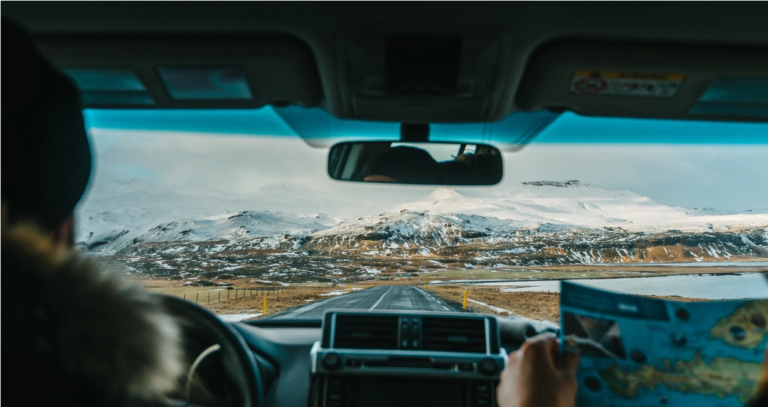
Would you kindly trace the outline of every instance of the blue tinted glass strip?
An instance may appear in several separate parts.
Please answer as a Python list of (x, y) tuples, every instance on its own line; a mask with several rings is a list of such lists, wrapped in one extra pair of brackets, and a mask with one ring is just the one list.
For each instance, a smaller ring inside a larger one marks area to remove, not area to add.
[(84, 109), (84, 115), (88, 128), (120, 129), (210, 133), (231, 134), (282, 136), (296, 136), (295, 132), (277, 115), (270, 106), (258, 109), (218, 110), (154, 110)]
[[(318, 108), (309, 109), (297, 107), (281, 108), (264, 107), (259, 109), (225, 110), (129, 110), (85, 109), (84, 114), (90, 127), (100, 128), (197, 132), (231, 134), (283, 136), (301, 136), (307, 139), (337, 138), (341, 135), (348, 140), (398, 139), (399, 135), (399, 123), (370, 122), (341, 120)], [(567, 112), (562, 114), (541, 131), (532, 143), (607, 143), (611, 144), (634, 143), (677, 144), (768, 144), (768, 123), (761, 123), (667, 120), (586, 117)], [(489, 128), (492, 123), (485, 125), (435, 125), (443, 141), (458, 140), (463, 137), (480, 141), (490, 137), (494, 142), (498, 142), (494, 129)], [(509, 123), (500, 126), (510, 135), (522, 135), (523, 125), (516, 129)]]
[(533, 142), (538, 143), (586, 143), (619, 144), (627, 143), (638, 144), (768, 144), (768, 123), (754, 123), (717, 121), (675, 120), (590, 117), (567, 112), (561, 115), (553, 124), (543, 131)]

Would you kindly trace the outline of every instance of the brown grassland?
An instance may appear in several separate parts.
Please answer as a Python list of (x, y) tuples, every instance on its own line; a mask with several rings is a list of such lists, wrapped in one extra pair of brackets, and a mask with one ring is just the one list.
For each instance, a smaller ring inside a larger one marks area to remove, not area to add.
[[(377, 280), (373, 279), (340, 284), (285, 284), (261, 282), (252, 278), (235, 278), (226, 280), (232, 288), (213, 286), (204, 287), (185, 285), (180, 281), (164, 277), (128, 276), (129, 281), (149, 291), (181, 297), (205, 307), (217, 314), (263, 313), (263, 299), (266, 295), (268, 315), (313, 302), (329, 298), (328, 293), (350, 292), (350, 287), (358, 290), (380, 285), (414, 285), (426, 288), (435, 294), (459, 307), (463, 301), (464, 289), (469, 288), (468, 310), (507, 316), (517, 315), (533, 319), (559, 323), (559, 294), (543, 292), (503, 292), (497, 287), (476, 286), (459, 283), (451, 284), (451, 280), (468, 280), (501, 279), (512, 281), (553, 280), (587, 278), (622, 278), (698, 274), (705, 270), (699, 267), (639, 265), (624, 265), (599, 266), (591, 265), (578, 266), (507, 268), (498, 270), (476, 269), (449, 269), (442, 271), (401, 275), (390, 273), (387, 279)], [(745, 267), (725, 267), (711, 266), (706, 268), (706, 274), (727, 274), (737, 272), (756, 271), (745, 263)], [(705, 301), (695, 298), (650, 296), (657, 298), (685, 301)], [(427, 285), (440, 280), (443, 284)]]
[[(501, 292), (495, 288), (477, 288), (473, 290), (470, 286), (468, 290), (468, 301), (467, 308), (472, 311), (487, 313), (504, 316), (520, 316), (536, 320), (542, 320), (559, 324), (560, 314), (559, 310), (560, 294), (553, 292)], [(438, 286), (429, 286), (428, 290), (448, 301), (461, 304), (463, 300), (465, 287), (458, 285), (442, 285)], [(647, 296), (653, 298), (681, 301), (706, 301), (705, 299), (663, 296)], [(473, 300), (486, 304), (490, 307), (471, 301)]]

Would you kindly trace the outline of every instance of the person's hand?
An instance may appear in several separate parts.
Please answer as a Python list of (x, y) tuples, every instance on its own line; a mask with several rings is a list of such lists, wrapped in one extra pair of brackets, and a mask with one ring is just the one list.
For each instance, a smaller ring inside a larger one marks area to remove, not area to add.
[(575, 376), (579, 364), (579, 355), (571, 353), (559, 355), (559, 341), (551, 334), (542, 334), (526, 341), (519, 350), (510, 354), (507, 368), (502, 372), (500, 382), (497, 391), (497, 402), (500, 407), (527, 407), (531, 406), (552, 407), (574, 407), (578, 385)]

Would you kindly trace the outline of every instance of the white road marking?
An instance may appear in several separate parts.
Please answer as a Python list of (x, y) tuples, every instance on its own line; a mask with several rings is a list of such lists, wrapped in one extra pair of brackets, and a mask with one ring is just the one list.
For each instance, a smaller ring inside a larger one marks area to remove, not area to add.
[(389, 292), (392, 288), (389, 289), (389, 290), (382, 295), (379, 299), (369, 310), (370, 311), (376, 308), (382, 300)]
[(413, 287), (417, 290), (424, 294), (424, 296), (428, 299), (430, 299), (440, 306), (445, 310), (450, 311), (450, 309), (446, 306), (445, 302), (440, 299), (433, 294), (422, 289), (417, 287)]

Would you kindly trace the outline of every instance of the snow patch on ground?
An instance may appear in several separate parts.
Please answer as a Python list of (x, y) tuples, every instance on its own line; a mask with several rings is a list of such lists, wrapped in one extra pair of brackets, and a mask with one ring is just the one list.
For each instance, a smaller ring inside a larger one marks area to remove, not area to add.
[(468, 299), (468, 301), (476, 304), (484, 306), (493, 310), (493, 311), (501, 313), (504, 312), (508, 313), (510, 315), (519, 315), (512, 311), (497, 307), (478, 301), (470, 299)]
[(253, 313), (249, 314), (233, 314), (217, 315), (222, 320), (228, 322), (236, 322), (261, 316), (263, 313)]
[(517, 314), (512, 311), (490, 305), (476, 300), (468, 299), (469, 302), (475, 303), (486, 307), (500, 313), (505, 312), (509, 314), (511, 318), (517, 319), (521, 319), (526, 321), (532, 325), (539, 332), (543, 332), (549, 329), (559, 329), (559, 326), (551, 322), (547, 321), (540, 320), (536, 320), (524, 317)]

